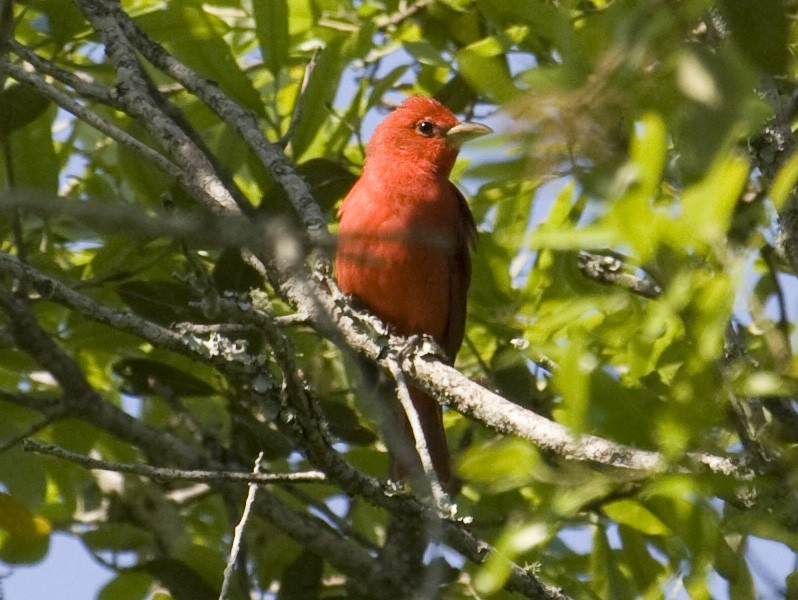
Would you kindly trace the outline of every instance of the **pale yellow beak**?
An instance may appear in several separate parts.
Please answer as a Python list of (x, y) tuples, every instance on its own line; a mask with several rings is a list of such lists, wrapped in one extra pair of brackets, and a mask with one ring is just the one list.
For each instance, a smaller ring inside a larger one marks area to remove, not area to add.
[(484, 124), (473, 122), (461, 122), (449, 129), (446, 134), (447, 141), (452, 145), (459, 148), (464, 143), (471, 140), (486, 134), (492, 133), (492, 129)]

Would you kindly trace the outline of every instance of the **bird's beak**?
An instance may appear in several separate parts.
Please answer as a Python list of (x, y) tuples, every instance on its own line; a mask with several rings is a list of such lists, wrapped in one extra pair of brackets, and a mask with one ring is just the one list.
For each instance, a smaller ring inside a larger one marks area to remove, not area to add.
[(447, 141), (452, 145), (459, 148), (464, 143), (471, 140), (486, 134), (492, 133), (492, 129), (486, 125), (474, 122), (461, 122), (448, 130), (446, 134)]

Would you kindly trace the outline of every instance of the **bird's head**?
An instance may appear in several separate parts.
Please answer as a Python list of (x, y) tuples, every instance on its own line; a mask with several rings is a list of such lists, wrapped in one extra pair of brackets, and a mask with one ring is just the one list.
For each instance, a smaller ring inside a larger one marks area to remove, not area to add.
[(387, 169), (393, 164), (407, 164), (430, 174), (448, 178), (457, 156), (460, 147), (464, 142), (492, 131), (488, 126), (479, 123), (459, 121), (453, 113), (438, 101), (431, 97), (409, 97), (398, 109), (388, 115), (376, 128), (368, 145), (366, 157), (367, 168), (374, 168), (380, 171)]

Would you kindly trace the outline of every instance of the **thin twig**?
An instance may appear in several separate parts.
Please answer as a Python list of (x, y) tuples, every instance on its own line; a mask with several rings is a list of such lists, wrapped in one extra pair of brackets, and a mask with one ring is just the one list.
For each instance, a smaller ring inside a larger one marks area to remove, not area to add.
[(378, 546), (362, 534), (343, 517), (338, 516), (326, 503), (314, 497), (300, 488), (290, 485), (286, 485), (281, 488), (296, 498), (309, 507), (311, 512), (318, 512), (323, 519), (328, 521), (340, 532), (372, 551), (378, 551)]
[(251, 484), (294, 483), (318, 483), (326, 481), (326, 475), (317, 471), (310, 471), (290, 473), (255, 473), (228, 471), (200, 470), (189, 470), (151, 466), (146, 464), (122, 463), (97, 459), (75, 453), (55, 445), (45, 443), (32, 439), (24, 439), (23, 450), (59, 457), (78, 464), (89, 470), (102, 470), (134, 474), (153, 479), (189, 481), (204, 483), (217, 483), (242, 482)]
[(779, 308), (779, 316), (778, 327), (784, 339), (784, 346), (785, 350), (789, 355), (790, 349), (789, 343), (790, 335), (790, 325), (784, 291), (778, 278), (778, 268), (774, 259), (774, 249), (770, 244), (766, 244), (762, 250), (761, 255), (767, 266), (769, 275), (773, 284), (777, 301)]
[(425, 7), (433, 3), (433, 0), (417, 0), (416, 2), (412, 2), (403, 9), (385, 17), (379, 18), (375, 20), (378, 29), (383, 31), (397, 26), (403, 21)]
[[(243, 511), (239, 522), (234, 531), (234, 536), (227, 565), (224, 572), (224, 578), (219, 597), (220, 600), (226, 600), (229, 596), (229, 590), (238, 556), (240, 551), (242, 538), (258, 488), (256, 483), (250, 483), (248, 487), (248, 492)], [(252, 474), (259, 475), (260, 466), (263, 456), (263, 452), (260, 452), (255, 462)]]
[(85, 75), (80, 76), (59, 67), (54, 63), (45, 59), (17, 41), (12, 39), (9, 43), (9, 48), (12, 52), (32, 66), (39, 73), (50, 76), (77, 92), (82, 99), (90, 99), (115, 108), (121, 108), (120, 104), (111, 89), (90, 79)]
[(42, 419), (21, 433), (8, 440), (0, 446), (0, 454), (16, 446), (30, 437), (36, 434), (51, 424), (64, 416), (64, 410), (58, 410), (47, 415)]
[(415, 448), (420, 460), (425, 477), (429, 485), (431, 495), (436, 507), (445, 512), (449, 509), (450, 502), (436, 474), (419, 416), (412, 401), (404, 374), (396, 362), (390, 361), (389, 366), (390, 372), (396, 383), (398, 397), (409, 422), (415, 443)]
[(314, 48), (310, 59), (305, 69), (302, 82), (295, 103), (290, 123), (285, 133), (280, 139), (278, 143), (284, 149), (287, 147), (297, 127), (301, 120), (303, 111), (305, 94), (312, 74), (318, 62), (318, 58), (322, 50), (321, 46)]

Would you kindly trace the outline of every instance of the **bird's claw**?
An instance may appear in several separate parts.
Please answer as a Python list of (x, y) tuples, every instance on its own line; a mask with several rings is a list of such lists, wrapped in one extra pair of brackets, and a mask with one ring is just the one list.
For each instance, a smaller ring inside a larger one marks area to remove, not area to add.
[(404, 343), (398, 350), (398, 358), (401, 363), (412, 355), (422, 357), (430, 357), (443, 358), (443, 353), (441, 349), (431, 336), (424, 334), (415, 334), (406, 338)]

